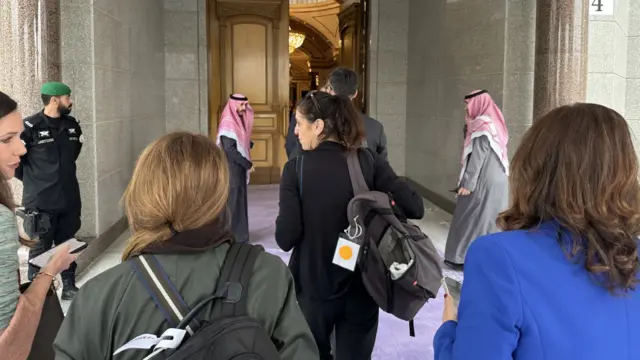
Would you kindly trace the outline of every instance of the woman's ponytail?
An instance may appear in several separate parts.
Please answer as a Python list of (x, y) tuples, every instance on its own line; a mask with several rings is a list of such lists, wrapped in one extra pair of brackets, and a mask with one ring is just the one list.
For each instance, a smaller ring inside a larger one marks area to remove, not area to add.
[(351, 99), (343, 95), (335, 95), (329, 100), (333, 102), (331, 107), (333, 111), (330, 115), (334, 123), (335, 130), (337, 139), (341, 144), (349, 149), (355, 149), (360, 147), (364, 138), (364, 124), (363, 117), (358, 112), (352, 102)]

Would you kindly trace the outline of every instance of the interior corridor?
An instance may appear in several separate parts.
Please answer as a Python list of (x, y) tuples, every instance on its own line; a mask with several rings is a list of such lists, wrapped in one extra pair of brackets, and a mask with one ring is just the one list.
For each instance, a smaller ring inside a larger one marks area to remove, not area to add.
[[(424, 307), (415, 320), (416, 334), (415, 338), (410, 337), (408, 323), (397, 319), (391, 315), (381, 312), (377, 341), (373, 356), (374, 360), (386, 360), (390, 359), (403, 360), (433, 359), (432, 339), (435, 332), (441, 323), (443, 304), (442, 292)], [(251, 243), (263, 245), (267, 251), (280, 257), (283, 261), (288, 262), (290, 254), (279, 249), (274, 239), (275, 221), (278, 211), (278, 185), (263, 185), (249, 187), (249, 216), (251, 239)], [(425, 215), (423, 219), (416, 222), (421, 228), (424, 233), (430, 237), (439, 251), (443, 254), (450, 221), (452, 216), (425, 200)], [(80, 287), (87, 281), (120, 262), (120, 258), (129, 234), (126, 232), (78, 278), (78, 283)], [(445, 267), (445, 273), (450, 276), (461, 279), (462, 273), (452, 272)], [(68, 302), (62, 302), (66, 312)]]

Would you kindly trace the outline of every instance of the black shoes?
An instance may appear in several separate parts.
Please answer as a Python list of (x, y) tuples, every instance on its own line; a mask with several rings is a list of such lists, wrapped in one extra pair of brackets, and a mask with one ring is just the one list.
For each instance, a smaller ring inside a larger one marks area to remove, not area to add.
[(73, 300), (78, 291), (78, 289), (75, 285), (75, 279), (63, 279), (63, 288), (61, 298), (63, 300)]
[(464, 265), (462, 264), (457, 264), (446, 260), (444, 261), (445, 265), (446, 265), (453, 270), (458, 271), (463, 271), (464, 269)]

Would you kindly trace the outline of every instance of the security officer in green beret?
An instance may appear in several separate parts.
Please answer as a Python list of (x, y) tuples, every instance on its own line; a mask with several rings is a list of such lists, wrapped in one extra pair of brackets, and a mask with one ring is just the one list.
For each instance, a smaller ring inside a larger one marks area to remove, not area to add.
[[(30, 250), (29, 260), (74, 237), (81, 225), (81, 203), (79, 186), (76, 174), (76, 161), (82, 148), (83, 136), (81, 128), (77, 120), (69, 115), (72, 109), (71, 89), (65, 84), (58, 82), (48, 82), (42, 86), (41, 93), (44, 109), (36, 114), (24, 119), (24, 131), (21, 136), (28, 152), (22, 157), (20, 166), (16, 172), (16, 177), (23, 182), (23, 205), (27, 213), (34, 213), (43, 218), (38, 222), (49, 224), (39, 235), (39, 242)], [(75, 284), (75, 271), (77, 266), (74, 262), (70, 268), (61, 274), (63, 285), (62, 299), (71, 300), (78, 290)], [(39, 269), (30, 265), (28, 275), (31, 280)]]

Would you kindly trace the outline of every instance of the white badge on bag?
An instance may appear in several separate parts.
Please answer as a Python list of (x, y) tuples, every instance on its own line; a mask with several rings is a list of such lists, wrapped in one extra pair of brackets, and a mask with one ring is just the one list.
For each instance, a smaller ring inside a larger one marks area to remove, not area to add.
[(177, 349), (181, 344), (187, 332), (186, 330), (171, 328), (165, 331), (161, 336), (161, 340), (156, 346), (156, 348), (169, 349)]
[(114, 356), (124, 351), (132, 349), (150, 349), (159, 343), (161, 339), (156, 336), (157, 335), (151, 334), (142, 334), (131, 340), (121, 347), (114, 352)]
[(337, 246), (334, 255), (333, 259), (333, 263), (346, 269), (354, 272), (355, 266), (356, 266), (360, 248), (360, 245), (346, 239), (339, 237)]
[(164, 349), (173, 348), (178, 348), (185, 336), (187, 330), (175, 329), (171, 328), (167, 329), (160, 338), (153, 334), (146, 334), (140, 335), (125, 344), (114, 352), (114, 356), (121, 352), (132, 349), (150, 349), (155, 347)]

